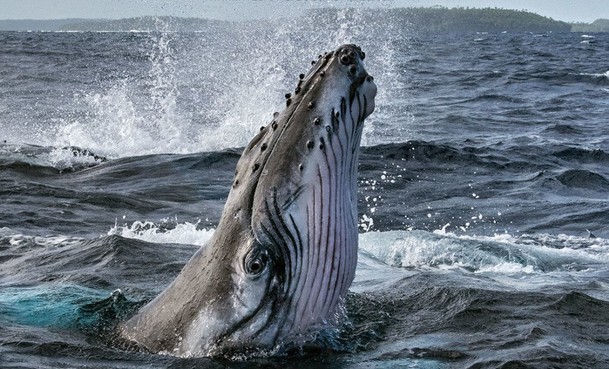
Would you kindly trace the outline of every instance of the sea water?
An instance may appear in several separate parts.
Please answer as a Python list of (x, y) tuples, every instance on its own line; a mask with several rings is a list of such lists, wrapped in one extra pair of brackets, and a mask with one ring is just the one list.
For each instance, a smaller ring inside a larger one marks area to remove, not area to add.
[[(0, 32), (0, 367), (56, 368), (85, 366), (93, 368), (185, 367), (406, 368), (572, 368), (609, 366), (609, 68), (609, 36), (571, 33), (419, 34), (404, 18), (370, 16), (371, 10), (335, 10), (331, 22), (270, 20), (262, 22), (225, 22), (198, 33), (176, 33), (161, 22), (154, 32), (94, 33)], [(366, 51), (366, 66), (379, 87), (375, 112), (365, 123), (359, 180), (360, 251), (356, 278), (346, 302), (346, 321), (333, 333), (325, 351), (266, 358), (183, 359), (134, 351), (113, 343), (112, 327), (162, 290), (215, 231), (241, 149), (284, 103), (283, 98), (316, 55), (352, 41)]]

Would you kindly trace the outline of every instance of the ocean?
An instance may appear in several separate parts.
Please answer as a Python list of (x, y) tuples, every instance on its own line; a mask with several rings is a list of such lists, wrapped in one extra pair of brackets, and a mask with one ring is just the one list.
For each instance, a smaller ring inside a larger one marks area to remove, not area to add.
[[(174, 32), (160, 19), (154, 32), (0, 32), (0, 368), (608, 368), (609, 359), (609, 34), (553, 33), (513, 33), (421, 34), (404, 19), (369, 17), (369, 10), (337, 10), (330, 19), (294, 19), (213, 23), (203, 32)], [(359, 258), (356, 277), (346, 302), (344, 323), (329, 329), (323, 348), (269, 357), (183, 358), (139, 352), (115, 343), (113, 328), (172, 281), (189, 257), (214, 234), (241, 150), (284, 104), (284, 96), (317, 56), (344, 43), (357, 43), (366, 53), (366, 67), (379, 88), (375, 112), (366, 120), (359, 169)]]

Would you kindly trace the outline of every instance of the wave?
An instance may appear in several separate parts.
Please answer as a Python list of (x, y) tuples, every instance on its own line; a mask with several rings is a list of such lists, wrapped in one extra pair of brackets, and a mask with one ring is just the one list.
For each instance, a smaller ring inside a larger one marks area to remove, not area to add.
[[(568, 232), (584, 235), (587, 228), (604, 236), (607, 222), (606, 205), (602, 196), (608, 187), (604, 163), (609, 159), (604, 151), (570, 147), (501, 144), (493, 146), (474, 146), (474, 141), (462, 144), (420, 141), (361, 147), (359, 167), (359, 193), (360, 230), (424, 229), (430, 232), (451, 223), (450, 231), (466, 233), (476, 231), (486, 235), (504, 231)], [(235, 149), (179, 155), (173, 154), (137, 156), (108, 160), (84, 149), (5, 145), (0, 157), (0, 180), (6, 183), (0, 192), (7, 196), (0, 219), (4, 224), (24, 230), (49, 228), (56, 232), (75, 232), (79, 235), (106, 231), (102, 228), (110, 217), (129, 216), (125, 221), (170, 219), (176, 216), (200, 228), (214, 227), (219, 220), (241, 150)], [(50, 153), (60, 152), (62, 160), (51, 160)], [(517, 211), (523, 211), (526, 216), (518, 216)], [(561, 216), (551, 216), (554, 211)]]
[(572, 125), (566, 124), (555, 124), (545, 129), (545, 132), (553, 132), (564, 135), (568, 135), (581, 134), (584, 132), (582, 130)]
[(570, 73), (563, 75), (561, 75), (558, 79), (562, 81), (569, 82), (584, 83), (593, 85), (598, 86), (605, 86), (609, 85), (609, 71), (602, 73)]
[(609, 180), (603, 176), (597, 173), (586, 170), (578, 169), (573, 169), (565, 171), (556, 177), (562, 184), (568, 187), (591, 189), (599, 191), (609, 191)]
[[(609, 259), (609, 239), (542, 234), (514, 236), (506, 234), (487, 236), (457, 235), (440, 230), (435, 232), (417, 231), (362, 232), (359, 237), (361, 264), (354, 283), (361, 291), (364, 286), (372, 288), (369, 281), (374, 280), (380, 283), (407, 277), (414, 271), (455, 269), (503, 282), (512, 280), (523, 288), (531, 287), (528, 282), (556, 273), (568, 273), (574, 278), (587, 278), (596, 273), (604, 273)], [(21, 285), (39, 282), (39, 276), (44, 275), (47, 282), (77, 283), (87, 288), (129, 288), (136, 282), (144, 281), (158, 287), (159, 282), (151, 282), (153, 277), (143, 271), (147, 268), (170, 274), (166, 279), (171, 279), (197, 248), (203, 246), (215, 232), (214, 228), (203, 229), (197, 223), (174, 223), (169, 227), (162, 223), (136, 221), (129, 225), (115, 226), (108, 231), (108, 235), (92, 239), (60, 236), (42, 237), (26, 236), (7, 229), (0, 230), (0, 246), (8, 257), (1, 260), (3, 282)], [(144, 273), (132, 282), (121, 281), (120, 273), (134, 274), (137, 270)], [(402, 274), (388, 267), (406, 269)], [(389, 278), (378, 278), (379, 272)]]
[[(506, 234), (490, 236), (457, 235), (440, 230), (435, 232), (417, 231), (393, 231), (360, 233), (360, 251), (389, 266), (411, 269), (432, 268), (460, 268), (474, 273), (537, 274), (541, 273), (583, 271), (601, 267), (609, 261), (609, 239), (543, 234), (514, 236)], [(177, 259), (187, 261), (187, 255), (206, 243), (216, 230), (212, 228), (201, 228), (199, 224), (172, 222), (168, 228), (166, 223), (143, 222), (138, 221), (122, 226), (116, 225), (108, 231), (108, 235), (93, 239), (62, 236), (39, 237), (22, 235), (6, 228), (0, 230), (0, 244), (7, 255), (14, 255), (2, 259), (4, 276), (22, 273), (27, 274), (32, 272), (26, 264), (42, 266), (59, 270), (66, 277), (72, 279), (70, 272), (82, 267), (80, 274), (88, 274), (87, 268), (96, 269), (139, 254), (139, 258), (129, 261), (130, 265), (137, 262), (151, 263), (158, 260), (150, 243), (165, 245), (163, 257), (172, 259), (171, 253), (178, 250)], [(148, 248), (151, 252), (142, 252)]]
[[(0, 247), (4, 253), (12, 257), (3, 260), (0, 275), (4, 287), (66, 286), (75, 285), (109, 294), (117, 288), (130, 292), (135, 299), (148, 298), (162, 289), (178, 272), (198, 247), (189, 244), (167, 243), (162, 248), (151, 247), (151, 243), (115, 235), (87, 238), (55, 235), (46, 237), (26, 235), (4, 228), (0, 234)], [(133, 276), (128, 280), (122, 280), (127, 275)]]
[[(31, 173), (36, 171), (49, 169), (53, 172), (77, 171), (94, 167), (103, 163), (107, 164), (99, 172), (106, 172), (112, 168), (120, 169), (123, 165), (137, 165), (159, 165), (164, 162), (174, 161), (178, 164), (188, 161), (191, 169), (198, 169), (202, 168), (232, 171), (243, 148), (237, 148), (183, 155), (175, 154), (142, 155), (113, 159), (97, 154), (89, 150), (76, 147), (62, 147), (8, 144), (0, 144), (0, 168), (8, 170), (23, 170)], [(360, 166), (361, 170), (373, 169), (377, 167), (379, 159), (410, 160), (425, 162), (430, 161), (441, 163), (466, 163), (503, 168), (511, 160), (496, 153), (492, 155), (488, 149), (478, 149), (470, 147), (460, 148), (447, 144), (422, 141), (410, 141), (402, 143), (395, 143), (372, 146), (365, 146), (361, 148), (363, 155)], [(555, 156), (567, 157), (568, 150), (564, 153), (560, 152)], [(95, 174), (97, 170), (93, 169), (89, 173)], [(595, 150), (592, 155), (597, 156), (596, 152), (601, 150)]]
[(580, 73), (581, 76), (588, 76), (592, 77), (609, 79), (609, 71), (607, 71), (603, 73)]
[(29, 172), (49, 169), (53, 172), (76, 171), (98, 165), (109, 160), (86, 149), (82, 149), (78, 147), (50, 147), (31, 145), (2, 143), (0, 146), (0, 170), (12, 170), (20, 172)]
[(174, 223), (172, 228), (168, 228), (149, 221), (143, 222), (137, 221), (129, 225), (127, 224), (122, 226), (116, 225), (108, 232), (108, 235), (118, 235), (122, 237), (136, 239), (148, 242), (159, 243), (179, 243), (202, 246), (209, 240), (215, 231), (212, 229), (201, 229), (198, 223)]
[(605, 86), (609, 85), (609, 71), (602, 73), (592, 73), (578, 72), (573, 70), (569, 71), (547, 70), (546, 68), (542, 69), (526, 71), (518, 71), (509, 76), (506, 84), (521, 83), (527, 81), (536, 81), (534, 80), (548, 81), (552, 83), (566, 84), (581, 83), (596, 86)]
[(377, 233), (365, 233), (360, 236), (361, 247), (368, 252), (389, 265), (405, 268), (459, 268), (475, 273), (487, 274), (492, 279), (494, 274), (518, 276), (551, 273), (555, 272), (586, 271), (596, 268), (602, 269), (604, 264), (609, 260), (609, 240), (595, 239), (561, 235), (525, 235), (517, 237), (505, 234), (493, 236), (480, 236), (458, 235), (437, 231), (433, 233), (420, 231), (389, 231)]
[(67, 285), (20, 287), (4, 287), (0, 293), (0, 319), (8, 322), (31, 326), (61, 328), (66, 329), (73, 328), (81, 317), (79, 307), (87, 304), (93, 299), (104, 299), (109, 295), (96, 289), (66, 284)]
[(518, 104), (522, 104), (526, 102), (526, 100), (522, 98), (517, 97), (508, 95), (497, 94), (493, 94), (485, 93), (486, 94), (481, 94), (473, 98), (469, 99), (459, 102), (460, 103), (485, 103), (490, 102)]
[(388, 159), (417, 163), (436, 163), (438, 167), (430, 167), (429, 170), (437, 170), (443, 165), (469, 165), (482, 168), (499, 170), (512, 169), (535, 171), (543, 169), (547, 164), (540, 160), (536, 162), (531, 160), (526, 156), (537, 155), (545, 149), (538, 147), (509, 147), (505, 150), (498, 150), (491, 147), (458, 146), (453, 143), (431, 142), (414, 140), (401, 143), (394, 143), (363, 147), (360, 163), (360, 170), (371, 170), (380, 161)]
[[(178, 166), (186, 165), (185, 169), (198, 169), (205, 168), (212, 170), (232, 171), (243, 149), (239, 148), (223, 149), (218, 151), (200, 152), (185, 155), (175, 154), (141, 155), (112, 159), (89, 150), (77, 147), (45, 146), (5, 143), (0, 145), (0, 168), (4, 170), (26, 171), (31, 173), (37, 170), (50, 170), (57, 173), (66, 171), (73, 172), (92, 168), (105, 163), (103, 172), (126, 165), (148, 165), (152, 167), (161, 163), (175, 161)], [(418, 140), (361, 147), (362, 156), (359, 169), (364, 171), (378, 169), (379, 163), (386, 159), (419, 162), (434, 162), (438, 164), (466, 164), (498, 169), (514, 168), (523, 169), (527, 167), (533, 171), (547, 168), (549, 164), (545, 160), (548, 148), (531, 146), (517, 146), (501, 148), (466, 146), (457, 146), (452, 143), (432, 142)], [(589, 149), (577, 147), (567, 147), (559, 150), (550, 151), (550, 155), (563, 160), (581, 163), (602, 164), (609, 161), (609, 154), (600, 149)], [(555, 128), (562, 133), (574, 133), (570, 126)], [(531, 156), (536, 157), (538, 162), (531, 161)]]
[[(409, 269), (458, 267), (476, 273), (528, 274), (588, 270), (592, 268), (601, 268), (604, 263), (609, 262), (609, 239), (544, 234), (515, 236), (505, 234), (492, 236), (457, 235), (440, 230), (435, 232), (417, 231), (390, 231), (361, 233), (359, 237), (360, 249), (366, 257), (370, 257), (387, 265)], [(135, 222), (130, 225), (116, 226), (111, 229), (108, 234), (155, 243), (176, 243), (202, 246), (213, 236), (214, 229), (202, 229), (199, 224), (185, 223), (178, 223), (169, 228), (153, 222)]]
[(570, 74), (566, 79), (570, 79), (576, 82), (586, 83), (591, 84), (597, 86), (605, 86), (609, 85), (609, 71), (602, 73), (586, 73)]
[(604, 163), (609, 162), (609, 153), (606, 152), (600, 149), (587, 149), (572, 147), (551, 153), (552, 155), (561, 159), (570, 161), (574, 161), (582, 163)]
[[(604, 344), (609, 300), (606, 265), (609, 261), (609, 240), (556, 235), (531, 235), (459, 236), (444, 232), (391, 231), (360, 233), (360, 249), (356, 274), (345, 308), (349, 320), (340, 329), (319, 336), (322, 347), (336, 351), (361, 356), (374, 363), (380, 360), (389, 365), (414, 359), (436, 364), (476, 361), (486, 366), (499, 356), (511, 358), (534, 352), (536, 360), (550, 360), (563, 352), (549, 352), (547, 346), (538, 347), (538, 341), (558, 340), (580, 350), (582, 341)], [(0, 335), (7, 359), (17, 361), (27, 355), (69, 358), (71, 363), (91, 365), (99, 360), (107, 365), (108, 357), (124, 360), (150, 361), (160, 359), (144, 353), (128, 351), (113, 337), (114, 327), (165, 288), (197, 249), (214, 230), (201, 230), (197, 224), (183, 223), (171, 228), (148, 222), (135, 222), (130, 225), (112, 227), (108, 235), (92, 238), (28, 236), (0, 228), (0, 249), (4, 255), (14, 255), (12, 259), (0, 260), (0, 322), (3, 326)], [(207, 361), (162, 356), (164, 362), (180, 366)], [(222, 361), (224, 366), (241, 367), (243, 362)], [(261, 366), (276, 362), (272, 358), (265, 358)], [(287, 359), (281, 356), (278, 366), (285, 365)], [(564, 336), (563, 326), (571, 327), (568, 335)], [(319, 351), (314, 351), (315, 362), (319, 362)], [(307, 360), (301, 351), (298, 361)]]

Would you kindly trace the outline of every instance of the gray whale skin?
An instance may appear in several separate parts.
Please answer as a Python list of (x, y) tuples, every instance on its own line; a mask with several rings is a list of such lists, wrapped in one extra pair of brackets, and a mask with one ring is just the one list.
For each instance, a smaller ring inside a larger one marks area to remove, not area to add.
[(234, 181), (217, 228), (210, 240), (194, 254), (173, 282), (160, 294), (119, 327), (121, 336), (150, 351), (185, 357), (219, 355), (226, 352), (276, 349), (281, 346), (304, 344), (323, 328), (336, 321), (343, 300), (353, 280), (357, 261), (358, 233), (357, 194), (357, 164), (364, 119), (373, 112), (376, 85), (362, 64), (365, 55), (359, 47), (348, 44), (320, 56), (306, 75), (301, 75), (294, 93), (286, 95), (286, 107), (251, 140), (238, 161)]

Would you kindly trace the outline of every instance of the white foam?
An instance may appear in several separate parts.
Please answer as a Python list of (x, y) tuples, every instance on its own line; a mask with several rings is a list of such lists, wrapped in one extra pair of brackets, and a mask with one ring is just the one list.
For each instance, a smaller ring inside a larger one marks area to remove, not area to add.
[(95, 165), (101, 163), (101, 158), (90, 154), (89, 152), (70, 147), (57, 147), (53, 148), (25, 145), (6, 144), (0, 147), (0, 154), (5, 161), (15, 161), (29, 164), (34, 166), (51, 167), (55, 168), (61, 171)]
[(84, 240), (83, 238), (60, 235), (38, 236), (26, 235), (12, 230), (12, 229), (4, 227), (5, 228), (0, 228), (0, 237), (5, 238), (6, 240), (11, 246), (18, 247), (35, 245), (44, 248), (51, 248), (59, 246), (70, 246), (82, 243)]
[(195, 245), (202, 246), (211, 238), (215, 230), (213, 229), (198, 229), (198, 223), (192, 223), (188, 222), (182, 223), (177, 223), (174, 228), (168, 230), (161, 227), (155, 223), (147, 221), (142, 222), (137, 221), (129, 225), (126, 224), (121, 226), (117, 225), (110, 229), (107, 235), (118, 235), (123, 237), (141, 240), (153, 243), (171, 243)]
[(584, 76), (590, 76), (600, 78), (608, 78), (609, 80), (609, 71), (607, 71), (603, 73), (579, 73), (579, 75)]
[[(359, 246), (361, 251), (387, 265), (395, 267), (414, 269), (440, 268), (447, 269), (457, 268), (477, 273), (504, 273), (508, 274), (521, 273), (546, 273), (571, 270), (573, 266), (598, 265), (609, 263), (609, 240), (584, 238), (565, 235), (527, 235), (517, 237), (505, 234), (490, 236), (479, 236), (431, 233), (423, 231), (387, 231), (362, 233), (359, 237)], [(215, 229), (199, 229), (198, 223), (177, 223), (168, 228), (159, 223), (137, 221), (130, 224), (116, 225), (107, 233), (157, 243), (178, 243), (202, 246), (213, 234)]]
[[(385, 231), (359, 234), (359, 245), (360, 249), (356, 277), (351, 289), (356, 292), (361, 292), (388, 288), (400, 280), (422, 272), (439, 273), (457, 273), (481, 281), (491, 282), (510, 289), (523, 290), (534, 290), (556, 288), (572, 288), (574, 282), (584, 286), (606, 277), (606, 271), (609, 264), (609, 240), (547, 234), (516, 236), (507, 235), (485, 236), (438, 234), (422, 231)], [(172, 244), (203, 245), (214, 235), (215, 229), (200, 229), (198, 223), (183, 222), (179, 223), (172, 219), (170, 227), (164, 222), (137, 221), (130, 224), (116, 225), (109, 230), (108, 235), (116, 235), (153, 243)], [(82, 243), (83, 239), (58, 235), (45, 237), (28, 236), (16, 233), (6, 228), (0, 228), (0, 237), (10, 244), (17, 247), (35, 245), (46, 247), (56, 247)], [(601, 288), (589, 292), (599, 298), (609, 298), (609, 290)]]
[(515, 237), (510, 235), (476, 236), (433, 233), (419, 231), (391, 231), (387, 232), (371, 232), (360, 235), (360, 247), (389, 265), (408, 268), (461, 268), (478, 273), (492, 272), (501, 273), (544, 273), (568, 270), (575, 265), (602, 264), (609, 262), (609, 240), (584, 238), (564, 235), (542, 235)]
[(65, 148), (53, 148), (47, 156), (37, 157), (35, 159), (42, 160), (43, 164), (48, 164), (53, 167), (60, 170), (64, 170), (99, 164), (101, 159), (92, 155), (89, 155), (87, 152), (77, 151), (69, 147)]
[[(566, 235), (550, 235), (546, 234), (515, 236), (504, 234), (492, 236), (480, 236), (445, 234), (438, 234), (422, 231), (387, 231), (385, 232), (367, 232), (359, 235), (360, 258), (361, 280), (375, 280), (380, 283), (374, 270), (388, 277), (393, 273), (386, 268), (391, 266), (396, 274), (398, 270), (450, 270), (455, 269), (475, 274), (491, 275), (493, 279), (507, 277), (546, 276), (555, 274), (588, 273), (604, 270), (609, 263), (609, 240), (598, 238), (585, 238)], [(108, 231), (108, 235), (116, 235), (153, 243), (194, 245), (202, 246), (214, 235), (215, 229), (201, 229), (199, 223), (180, 222), (166, 220), (159, 223), (147, 221), (136, 221), (130, 224), (116, 225)], [(58, 235), (43, 237), (37, 237), (18, 234), (7, 228), (0, 228), (0, 237), (8, 238), (9, 243), (16, 246), (33, 243), (46, 247), (82, 242), (82, 239)], [(387, 267), (380, 268), (381, 263)], [(380, 278), (389, 280), (394, 278)]]

